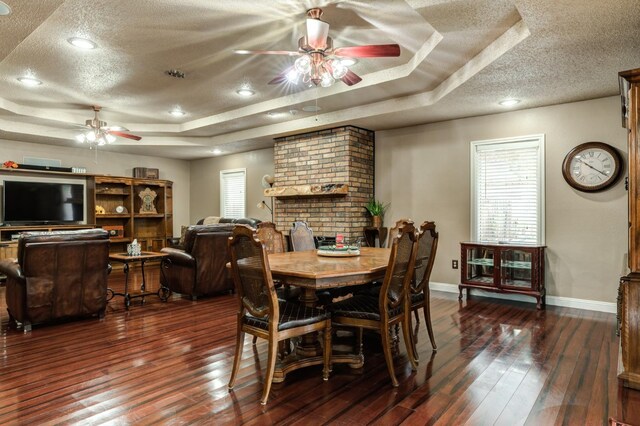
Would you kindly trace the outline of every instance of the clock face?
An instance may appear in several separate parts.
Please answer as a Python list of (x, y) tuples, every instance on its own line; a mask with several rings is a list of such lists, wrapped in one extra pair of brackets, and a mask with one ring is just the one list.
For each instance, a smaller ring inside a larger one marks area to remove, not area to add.
[(619, 155), (615, 148), (600, 142), (588, 142), (578, 146), (569, 152), (565, 158), (563, 165), (563, 175), (566, 181), (574, 188), (582, 191), (593, 192), (603, 190), (609, 187), (615, 183), (620, 174), (622, 163)]

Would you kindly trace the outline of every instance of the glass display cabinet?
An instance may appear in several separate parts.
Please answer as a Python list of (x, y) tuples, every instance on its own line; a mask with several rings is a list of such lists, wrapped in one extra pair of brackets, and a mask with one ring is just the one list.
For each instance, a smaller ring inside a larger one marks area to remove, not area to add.
[(462, 299), (463, 290), (467, 289), (467, 298), (472, 288), (501, 293), (521, 294), (535, 297), (537, 302), (537, 308), (541, 309), (545, 303), (544, 268), (544, 252), (545, 246), (537, 245), (514, 245), (468, 242), (462, 242), (461, 247), (461, 281), (459, 285), (459, 299)]

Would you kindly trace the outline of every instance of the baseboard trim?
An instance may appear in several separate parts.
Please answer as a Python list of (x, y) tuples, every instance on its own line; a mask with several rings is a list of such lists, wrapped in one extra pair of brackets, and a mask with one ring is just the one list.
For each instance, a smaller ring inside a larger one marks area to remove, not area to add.
[[(574, 308), (609, 313), (617, 313), (617, 307), (615, 303), (556, 296), (546, 295), (546, 304), (556, 306)], [(495, 293), (476, 289), (472, 289), (473, 294), (485, 297), (525, 302), (530, 303), (536, 303), (535, 298), (527, 296), (515, 294), (507, 294)], [(433, 290), (451, 293), (459, 293), (458, 285), (454, 284), (434, 282), (429, 282), (430, 289)]]

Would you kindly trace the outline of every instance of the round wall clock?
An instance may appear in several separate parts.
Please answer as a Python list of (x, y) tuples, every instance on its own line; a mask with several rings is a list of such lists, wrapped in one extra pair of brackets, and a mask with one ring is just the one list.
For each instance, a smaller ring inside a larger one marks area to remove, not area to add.
[(588, 192), (594, 192), (603, 190), (612, 186), (617, 180), (621, 174), (622, 168), (622, 160), (620, 155), (614, 147), (602, 142), (586, 142), (575, 147), (567, 154), (563, 162), (562, 171), (564, 178), (570, 186), (578, 190)]

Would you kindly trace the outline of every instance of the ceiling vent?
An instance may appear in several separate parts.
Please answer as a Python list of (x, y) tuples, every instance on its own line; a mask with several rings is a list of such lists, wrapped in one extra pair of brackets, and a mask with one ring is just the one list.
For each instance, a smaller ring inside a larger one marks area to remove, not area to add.
[(165, 71), (165, 74), (171, 77), (183, 79), (185, 78), (185, 73), (179, 70), (173, 69), (171, 70), (169, 70)]

